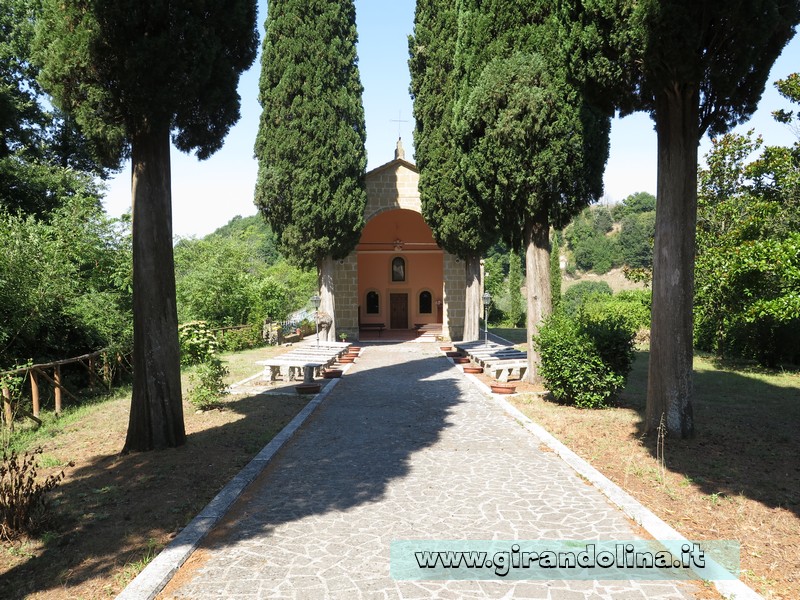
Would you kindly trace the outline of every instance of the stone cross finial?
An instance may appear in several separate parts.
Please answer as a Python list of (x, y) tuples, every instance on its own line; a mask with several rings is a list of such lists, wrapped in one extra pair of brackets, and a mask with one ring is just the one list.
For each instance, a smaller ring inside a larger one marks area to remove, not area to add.
[(405, 154), (402, 143), (402, 139), (398, 138), (397, 144), (395, 152), (395, 159), (405, 159)]

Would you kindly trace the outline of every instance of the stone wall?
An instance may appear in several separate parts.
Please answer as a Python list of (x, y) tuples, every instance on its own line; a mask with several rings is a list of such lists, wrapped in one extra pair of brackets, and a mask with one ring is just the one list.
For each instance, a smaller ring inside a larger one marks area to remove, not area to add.
[(336, 327), (337, 335), (346, 332), (351, 340), (358, 340), (358, 291), (357, 260), (356, 253), (354, 252), (341, 261), (335, 261), (334, 270), (334, 281)]
[(443, 326), (442, 334), (445, 339), (454, 340), (461, 340), (463, 335), (466, 301), (466, 293), (465, 284), (466, 280), (465, 263), (454, 255), (444, 252), (444, 268), (443, 297), (444, 301)]
[(387, 210), (400, 209), (406, 209), (421, 213), (421, 206), (418, 187), (419, 176), (416, 171), (402, 163), (397, 163), (382, 169), (378, 169), (367, 176), (366, 187), (368, 200), (365, 212), (365, 221), (368, 221), (378, 214)]

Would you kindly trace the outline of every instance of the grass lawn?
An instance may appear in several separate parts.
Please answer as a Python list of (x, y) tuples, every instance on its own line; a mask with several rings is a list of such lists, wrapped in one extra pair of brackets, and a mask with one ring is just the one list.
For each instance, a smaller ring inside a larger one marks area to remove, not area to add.
[(528, 342), (525, 328), (510, 328), (490, 327), (488, 332), (499, 336), (511, 342), (516, 345), (525, 344)]
[[(14, 443), (18, 449), (42, 447), (40, 477), (64, 469), (66, 478), (52, 494), (52, 520), (38, 536), (0, 545), (0, 599), (112, 598), (172, 539), (260, 449), (290, 421), (309, 399), (293, 392), (285, 395), (223, 397), (221, 408), (200, 413), (185, 400), (183, 407), (188, 442), (181, 448), (120, 456), (126, 435), (130, 397), (130, 388), (77, 409), (68, 409), (62, 418), (47, 416), (44, 427), (19, 434)], [(273, 347), (222, 355), (229, 369), (228, 383), (239, 381), (260, 371), (254, 362), (287, 350)], [(182, 377), (184, 396), (188, 387), (188, 371)]]
[(646, 392), (648, 352), (639, 351), (626, 387), (615, 407), (599, 410), (581, 410), (522, 394), (513, 401), (519, 408), (689, 539), (739, 540), (741, 547), (741, 578), (768, 599), (790, 600), (800, 598), (800, 460), (800, 372), (768, 372), (750, 367), (721, 365), (708, 358), (696, 357), (694, 367), (696, 436), (690, 440), (666, 438), (662, 461), (656, 450), (655, 436), (642, 434)]

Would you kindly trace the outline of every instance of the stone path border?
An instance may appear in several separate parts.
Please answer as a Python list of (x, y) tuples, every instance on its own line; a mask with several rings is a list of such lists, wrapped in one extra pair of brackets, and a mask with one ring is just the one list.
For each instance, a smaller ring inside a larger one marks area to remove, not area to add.
[[(202, 540), (220, 520), (245, 489), (267, 466), (278, 452), (312, 414), (339, 382), (340, 378), (332, 379), (308, 404), (215, 496), (211, 501), (139, 574), (116, 598), (120, 600), (153, 600), (166, 585), (177, 571), (197, 548)], [(343, 375), (353, 365), (342, 365)], [(234, 385), (240, 385), (256, 377), (252, 377)]]
[[(563, 460), (575, 471), (600, 491), (627, 516), (649, 533), (654, 539), (665, 540), (686, 541), (685, 537), (653, 513), (632, 496), (610, 480), (551, 434), (543, 427), (532, 420), (508, 402), (503, 395), (493, 393), (487, 385), (474, 375), (464, 374), (476, 386), (496, 401), (503, 409)], [(717, 590), (725, 597), (734, 600), (764, 600), (764, 598), (743, 582), (738, 580), (716, 580), (712, 582)]]
[[(195, 550), (206, 535), (222, 517), (247, 486), (269, 463), (278, 451), (296, 432), (324, 400), (339, 381), (334, 379), (245, 467), (118, 596), (116, 600), (152, 600), (163, 589), (175, 573)], [(547, 431), (510, 404), (503, 396), (492, 393), (490, 388), (475, 376), (461, 373), (468, 380), (496, 402), (526, 429), (554, 452), (575, 471), (599, 490), (627, 516), (648, 532), (654, 539), (684, 541), (686, 538), (559, 441)], [(732, 600), (765, 600), (740, 580), (720, 580), (713, 582), (717, 590), (724, 596)], [(493, 335), (497, 340), (508, 341)]]

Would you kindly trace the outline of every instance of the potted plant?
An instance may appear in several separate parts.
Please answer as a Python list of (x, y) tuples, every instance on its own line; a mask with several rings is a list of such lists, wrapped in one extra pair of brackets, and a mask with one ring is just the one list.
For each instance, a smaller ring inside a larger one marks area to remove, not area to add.
[(343, 332), (339, 334), (339, 339), (343, 342), (347, 342), (348, 336), (349, 335), (345, 332)]
[(492, 382), (490, 386), (492, 392), (498, 394), (511, 394), (515, 393), (516, 388), (516, 384), (514, 383)]

